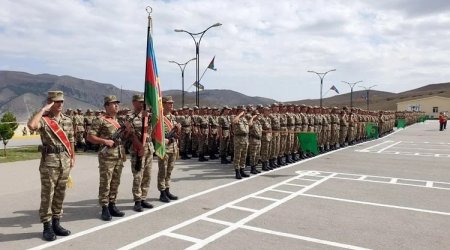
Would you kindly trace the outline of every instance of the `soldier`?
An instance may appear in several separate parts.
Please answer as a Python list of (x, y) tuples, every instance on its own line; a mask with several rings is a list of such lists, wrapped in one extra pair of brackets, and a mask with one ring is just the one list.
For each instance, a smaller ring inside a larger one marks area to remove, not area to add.
[(245, 170), (245, 164), (247, 153), (248, 146), (249, 140), (248, 142), (249, 124), (251, 126), (252, 118), (249, 123), (245, 117), (245, 110), (244, 106), (238, 106), (237, 109), (238, 114), (236, 116), (232, 121), (233, 125), (234, 139), (234, 156), (235, 178), (238, 179), (242, 179), (242, 177), (249, 177), (249, 175), (245, 173), (244, 168)]
[(193, 114), (191, 115), (191, 119), (192, 125), (191, 123), (192, 130), (191, 143), (192, 157), (194, 158), (198, 157), (198, 153), (199, 137), (200, 124), (197, 123), (198, 118), (199, 114), (199, 108), (196, 106), (194, 106), (193, 109)]
[(279, 106), (277, 103), (273, 103), (271, 107), (272, 108), (272, 112), (269, 117), (270, 117), (271, 124), (272, 130), (272, 138), (271, 142), (270, 151), (271, 160), (269, 160), (269, 166), (272, 168), (276, 168), (280, 166), (281, 166), (278, 156), (280, 149), (280, 120), (278, 112), (279, 112)]
[(345, 147), (347, 144), (347, 136), (349, 124), (348, 123), (348, 118), (345, 110), (341, 110), (340, 113), (339, 123), (340, 125), (340, 130), (339, 141), (340, 147)]
[(221, 160), (221, 164), (227, 164), (232, 163), (227, 159), (228, 153), (228, 149), (230, 142), (230, 130), (231, 124), (229, 113), (231, 109), (227, 106), (224, 106), (218, 119), (219, 128), (218, 135), (219, 133), (220, 143), (220, 152), (219, 152)]
[(259, 121), (261, 125), (262, 130), (261, 145), (260, 154), (262, 165), (262, 170), (264, 171), (268, 171), (273, 169), (269, 166), (270, 153), (270, 149), (272, 137), (272, 130), (270, 118), (269, 113), (270, 115), (270, 109), (269, 107), (265, 107), (261, 110), (263, 110), (263, 116), (259, 118)]
[(202, 162), (207, 161), (209, 160), (205, 158), (205, 152), (208, 148), (208, 146), (209, 124), (207, 112), (207, 107), (202, 107), (200, 111), (200, 115), (196, 117), (198, 118), (197, 119), (196, 123), (199, 127), (198, 148), (199, 159), (198, 161)]
[(218, 147), (218, 133), (219, 125), (218, 120), (219, 112), (217, 107), (213, 107), (211, 110), (212, 114), (207, 118), (209, 118), (209, 122), (210, 132), (208, 136), (208, 137), (209, 159), (213, 160), (218, 158), (216, 155)]
[(287, 117), (286, 112), (287, 110), (285, 105), (281, 103), (279, 104), (280, 114), (279, 112), (280, 127), (280, 148), (278, 156), (278, 165), (285, 166), (287, 163), (286, 151), (288, 134), (287, 121)]
[[(99, 184), (99, 203), (102, 208), (101, 218), (106, 221), (112, 220), (112, 216), (117, 217), (123, 217), (124, 213), (119, 210), (116, 206), (116, 201), (120, 183), (120, 179), (123, 167), (123, 163), (126, 159), (125, 150), (122, 142), (113, 140), (112, 136), (119, 131), (123, 129), (119, 123), (117, 118), (117, 114), (119, 110), (119, 100), (113, 95), (104, 97), (104, 107), (106, 111), (105, 115), (94, 119), (92, 126), (87, 138), (91, 143), (101, 145), (102, 149), (98, 153), (100, 183)], [(128, 135), (124, 135), (123, 134), (122, 139)]]
[[(152, 134), (151, 117), (148, 112), (143, 110), (144, 99), (143, 95), (137, 94), (132, 96), (132, 103), (134, 110), (128, 119), (132, 126), (131, 137), (132, 145), (130, 149), (131, 161), (131, 168), (133, 176), (133, 184), (132, 189), (133, 199), (135, 203), (133, 210), (139, 212), (143, 212), (142, 208), (153, 208), (153, 205), (146, 201), (147, 196), (151, 179), (151, 172), (154, 149), (151, 138)], [(142, 129), (143, 125), (143, 117), (147, 117), (146, 132), (145, 138), (143, 139)]]
[(179, 123), (181, 124), (180, 143), (180, 155), (182, 160), (192, 159), (188, 156), (188, 146), (191, 142), (191, 126), (192, 120), (191, 122), (191, 117), (188, 113), (190, 109), (186, 106), (185, 106), (181, 115), (180, 116)]
[(249, 118), (254, 121), (251, 124), (249, 120), (250, 127), (249, 125), (249, 140), (248, 153), (250, 157), (249, 162), (251, 169), (250, 173), (253, 174), (257, 174), (261, 172), (256, 169), (256, 167), (260, 158), (261, 143), (262, 135), (262, 126), (260, 122), (258, 121), (259, 119), (260, 113), (256, 110), (255, 109), (252, 113), (253, 116)]
[(41, 202), (39, 211), (40, 219), (43, 224), (43, 238), (48, 241), (56, 240), (56, 236), (68, 236), (71, 232), (60, 225), (60, 219), (63, 213), (63, 204), (66, 187), (71, 168), (74, 166), (74, 134), (72, 120), (61, 113), (64, 102), (64, 96), (62, 91), (48, 91), (47, 103), (28, 123), (28, 128), (32, 131), (39, 130), (42, 144), (41, 149), (42, 156), (39, 168), (41, 184)]
[(175, 118), (171, 113), (173, 109), (173, 101), (172, 96), (166, 96), (162, 97), (163, 109), (164, 115), (166, 119), (164, 119), (165, 133), (166, 156), (162, 159), (158, 159), (158, 189), (160, 192), (160, 196), (159, 200), (163, 202), (170, 202), (170, 200), (176, 200), (179, 198), (169, 192), (171, 176), (177, 157), (178, 153), (177, 137), (168, 138), (169, 135), (177, 132), (181, 130), (181, 125), (176, 123)]
[(24, 125), (23, 131), (22, 129), (23, 136), (26, 136), (27, 134), (27, 129)]
[[(91, 129), (92, 123), (95, 117), (94, 118), (93, 113), (91, 109), (87, 109), (86, 114), (84, 118), (84, 122), (85, 136), (84, 134), (85, 138), (86, 138), (89, 131)], [(85, 146), (84, 150), (85, 152), (90, 148), (92, 148), (92, 146), (90, 142), (86, 140), (85, 141)]]
[(81, 108), (76, 110), (78, 111), (74, 114), (73, 119), (74, 128), (75, 134), (75, 140), (76, 144), (75, 151), (77, 151), (77, 149), (82, 147), (84, 148), (85, 141), (84, 140), (84, 131), (85, 133), (84, 124), (84, 119)]

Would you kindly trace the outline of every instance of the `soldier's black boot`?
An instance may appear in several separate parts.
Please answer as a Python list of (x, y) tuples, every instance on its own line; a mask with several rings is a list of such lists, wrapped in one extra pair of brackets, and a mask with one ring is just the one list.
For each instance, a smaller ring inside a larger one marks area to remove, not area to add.
[(106, 221), (110, 221), (112, 218), (108, 208), (105, 204), (103, 207), (102, 205), (102, 212), (101, 216), (102, 220)]
[(276, 161), (277, 159), (276, 163), (278, 167), (282, 166), (282, 164), (281, 157), (277, 157)]
[(177, 200), (178, 198), (178, 197), (170, 193), (169, 188), (166, 188), (165, 190), (167, 197), (171, 200)]
[(202, 162), (208, 161), (209, 160), (205, 158), (203, 154), (200, 154), (199, 157), (199, 161)]
[(159, 200), (162, 202), (168, 203), (169, 201), (170, 203), (170, 199), (168, 198), (166, 193), (164, 189), (163, 191), (160, 191), (160, 196)]
[(242, 177), (239, 170), (237, 168), (235, 171), (235, 178), (238, 179), (242, 179)]
[(267, 164), (269, 163), (265, 162), (262, 162), (262, 171), (269, 171)]
[(269, 166), (271, 169), (275, 169), (276, 168), (274, 162), (273, 158), (272, 160), (271, 158), (269, 161)]
[(246, 172), (245, 174), (244, 168), (240, 168), (240, 175), (245, 178), (249, 177), (249, 176)]
[(144, 200), (141, 201), (141, 206), (144, 208), (150, 209), (153, 208), (153, 205), (148, 202)]
[(209, 157), (210, 160), (214, 160), (219, 158), (212, 152), (210, 152)]
[(286, 162), (289, 163), (294, 163), (295, 162), (291, 156), (291, 154), (287, 154), (289, 155), (286, 155)]
[(137, 212), (142, 212), (142, 210), (143, 212), (142, 205), (141, 201), (135, 201), (135, 206), (134, 204), (133, 210)]
[(182, 160), (186, 160), (191, 159), (190, 156), (189, 158), (186, 152), (182, 152), (181, 154), (181, 158)]
[(109, 203), (108, 207), (109, 209), (109, 213), (110, 211), (111, 216), (116, 217), (123, 217), (125, 215), (124, 212), (122, 212), (116, 207), (115, 203)]
[(47, 241), (52, 241), (56, 240), (56, 236), (54, 232), (52, 227), (51, 222), (44, 222), (43, 225), (44, 230), (43, 231), (43, 239)]
[(253, 174), (257, 174), (260, 173), (256, 170), (256, 166), (251, 166), (251, 170), (250, 173)]
[(198, 156), (197, 152), (195, 150), (192, 154), (192, 158), (197, 158)]
[(222, 156), (221, 159), (221, 164), (227, 164), (232, 163), (225, 157), (227, 156)]
[(64, 228), (60, 225), (60, 219), (58, 218), (52, 218), (52, 226), (54, 233), (58, 236), (67, 236), (71, 234), (72, 233), (68, 230)]

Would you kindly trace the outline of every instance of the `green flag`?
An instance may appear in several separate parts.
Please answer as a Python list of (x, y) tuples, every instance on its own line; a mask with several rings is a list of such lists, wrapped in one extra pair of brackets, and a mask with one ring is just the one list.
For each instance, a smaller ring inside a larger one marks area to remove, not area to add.
[(314, 155), (318, 155), (319, 153), (317, 143), (317, 134), (315, 133), (311, 133), (303, 132), (298, 134), (297, 134), (301, 147), (301, 149), (305, 152), (313, 153)]
[(406, 123), (405, 119), (397, 119), (397, 128), (405, 128), (406, 124)]
[(378, 126), (374, 123), (368, 123), (366, 127), (366, 133), (368, 138), (371, 139), (377, 138), (379, 137)]

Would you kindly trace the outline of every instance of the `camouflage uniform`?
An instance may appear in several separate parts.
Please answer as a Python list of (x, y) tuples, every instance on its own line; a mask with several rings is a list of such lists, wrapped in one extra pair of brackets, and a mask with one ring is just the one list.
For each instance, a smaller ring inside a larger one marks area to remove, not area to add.
[(340, 130), (339, 141), (340, 146), (345, 146), (345, 144), (347, 140), (347, 135), (349, 126), (348, 122), (348, 118), (345, 112), (346, 111), (341, 111), (340, 121), (339, 122), (340, 126)]
[[(102, 146), (98, 154), (100, 178), (99, 191), (99, 203), (102, 207), (107, 205), (110, 203), (115, 203), (117, 198), (118, 190), (120, 183), (120, 179), (123, 167), (123, 163), (125, 158), (125, 150), (123, 145), (120, 144), (113, 147)], [(97, 137), (105, 139), (111, 139), (111, 136), (118, 130), (114, 125), (107, 121), (102, 117), (98, 118), (94, 119), (91, 130), (89, 131), (89, 135), (97, 136)], [(111, 117), (106, 115), (103, 117), (117, 121), (118, 121), (116, 117)]]
[[(148, 192), (151, 179), (151, 174), (152, 164), (154, 149), (153, 144), (151, 138), (152, 131), (151, 124), (147, 124), (147, 134), (146, 143), (143, 145), (144, 149), (144, 154), (140, 159), (137, 154), (137, 150), (132, 146), (130, 150), (131, 160), (131, 168), (133, 176), (133, 181), (132, 192), (134, 201), (145, 201), (147, 197)], [(138, 113), (134, 112), (129, 119), (129, 121), (132, 125), (132, 130), (131, 132), (141, 143), (142, 139), (142, 112)], [(142, 167), (138, 172), (136, 169), (136, 164), (138, 159), (141, 160)], [(151, 120), (151, 116), (148, 119), (149, 122)]]
[[(159, 158), (158, 163), (159, 170), (158, 173), (158, 184), (157, 186), (159, 191), (163, 191), (170, 188), (171, 173), (172, 173), (178, 153), (178, 149), (177, 140), (174, 140), (166, 145), (166, 156), (163, 160)], [(169, 114), (165, 116), (173, 125), (175, 127), (177, 123), (176, 123), (174, 115)], [(166, 136), (170, 132), (165, 123), (164, 123)]]
[[(209, 122), (210, 132), (208, 136), (208, 150), (210, 158), (211, 159), (217, 159), (216, 155), (218, 148), (218, 126), (219, 128), (218, 117), (213, 115), (212, 115), (210, 116), (209, 117)], [(215, 108), (213, 108), (213, 110), (218, 110)]]
[[(260, 172), (256, 170), (256, 165), (257, 165), (260, 158), (261, 143), (262, 135), (262, 125), (258, 120), (254, 120), (252, 126), (249, 127), (249, 142), (248, 153), (250, 157), (249, 161), (251, 168), (251, 174), (256, 174)], [(255, 115), (260, 113), (254, 113)]]
[[(226, 115), (220, 115), (218, 119), (218, 123), (221, 131), (220, 136), (220, 151), (219, 153), (222, 160), (222, 163), (226, 163), (226, 159), (228, 154), (228, 149), (230, 142), (230, 124), (231, 126), (230, 116)], [(228, 107), (224, 107), (224, 109), (229, 109)]]
[(269, 166), (273, 168), (276, 164), (275, 161), (276, 161), (279, 155), (280, 149), (280, 119), (277, 113), (271, 113), (269, 117), (270, 117), (271, 124), (272, 130), (272, 137), (270, 149), (270, 154), (272, 162), (273, 163)]
[(272, 130), (270, 118), (265, 116), (263, 116), (259, 118), (259, 122), (262, 126), (261, 148), (260, 157), (261, 155), (261, 160), (263, 164), (263, 166), (268, 166), (268, 162), (271, 157), (270, 153), (270, 149), (272, 137)]
[(191, 120), (191, 116), (187, 115), (182, 115), (179, 120), (180, 125), (181, 123), (180, 143), (180, 152), (182, 159), (190, 159), (187, 155), (188, 150), (188, 146), (191, 142), (191, 125), (192, 121)]
[(198, 147), (199, 161), (204, 161), (208, 160), (204, 157), (205, 153), (208, 148), (208, 143), (209, 127), (209, 123), (207, 115), (198, 115), (196, 123), (197, 123), (199, 127), (199, 131), (198, 142), (199, 142)]
[(234, 139), (234, 166), (236, 170), (244, 169), (245, 168), (245, 164), (247, 153), (248, 146), (249, 142), (248, 136), (249, 130), (249, 125), (247, 119), (244, 117), (240, 117), (240, 118), (237, 123), (233, 125)]
[[(41, 118), (38, 129), (42, 144), (42, 155), (39, 168), (41, 183), (41, 202), (39, 212), (41, 222), (49, 222), (53, 216), (53, 218), (60, 218), (63, 213), (62, 207), (65, 196), (65, 192), (68, 178), (70, 173), (71, 158), (65, 147), (43, 119)], [(54, 117), (50, 114), (46, 114), (50, 119), (54, 120), (65, 133), (71, 144), (74, 144), (74, 137), (73, 124), (71, 119), (65, 115), (61, 114), (59, 118)]]

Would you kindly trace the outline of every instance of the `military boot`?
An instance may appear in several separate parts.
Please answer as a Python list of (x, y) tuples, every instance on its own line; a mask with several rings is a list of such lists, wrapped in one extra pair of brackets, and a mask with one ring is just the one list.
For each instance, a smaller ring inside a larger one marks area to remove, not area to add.
[(141, 201), (141, 206), (144, 208), (148, 208), (149, 209), (153, 208), (153, 205), (148, 202), (144, 200)]
[(221, 164), (227, 164), (232, 163), (228, 160), (227, 160), (226, 156), (222, 156), (221, 159)]
[(287, 163), (294, 163), (293, 158), (292, 159), (290, 154), (287, 154), (285, 157)]
[(108, 208), (105, 204), (103, 207), (102, 205), (102, 212), (101, 216), (102, 220), (106, 221), (110, 221), (112, 218)]
[(123, 211), (122, 213), (116, 206), (115, 203), (109, 203), (108, 208), (111, 215), (111, 216), (116, 217), (123, 217), (125, 215)]
[(167, 197), (171, 200), (178, 200), (178, 197), (170, 193), (169, 188), (166, 188), (165, 190)]
[(182, 152), (181, 154), (181, 158), (182, 160), (186, 160), (191, 159), (187, 154), (186, 152)]
[(244, 168), (240, 168), (240, 175), (245, 178), (249, 177), (249, 176), (246, 172), (245, 174)]
[(164, 189), (163, 191), (160, 191), (160, 196), (159, 200), (162, 202), (168, 203), (169, 201), (170, 203), (170, 199), (168, 198), (166, 193)]
[(269, 169), (267, 167), (267, 162), (262, 162), (262, 166), (261, 170), (264, 171), (269, 171)]
[(58, 218), (52, 218), (52, 226), (54, 233), (58, 236), (67, 236), (71, 234), (72, 233), (68, 230), (64, 228), (60, 225), (60, 219)]
[(56, 236), (54, 232), (52, 227), (51, 222), (44, 222), (43, 225), (44, 230), (43, 231), (43, 239), (47, 241), (52, 241), (56, 240)]
[(199, 156), (199, 160), (197, 161), (204, 162), (209, 160), (205, 158), (203, 154), (200, 154)]
[(235, 171), (235, 178), (238, 179), (242, 179), (242, 177), (239, 170), (237, 168)]
[(212, 160), (218, 159), (218, 158), (215, 154), (211, 152), (209, 155), (209, 159)]
[(197, 152), (194, 151), (192, 154), (192, 158), (197, 158), (198, 156)]
[(253, 174), (258, 174), (258, 171), (256, 170), (256, 166), (251, 166), (251, 170), (250, 173)]
[(142, 212), (142, 210), (143, 212), (142, 205), (141, 201), (135, 201), (135, 206), (134, 204), (133, 210), (137, 212)]

